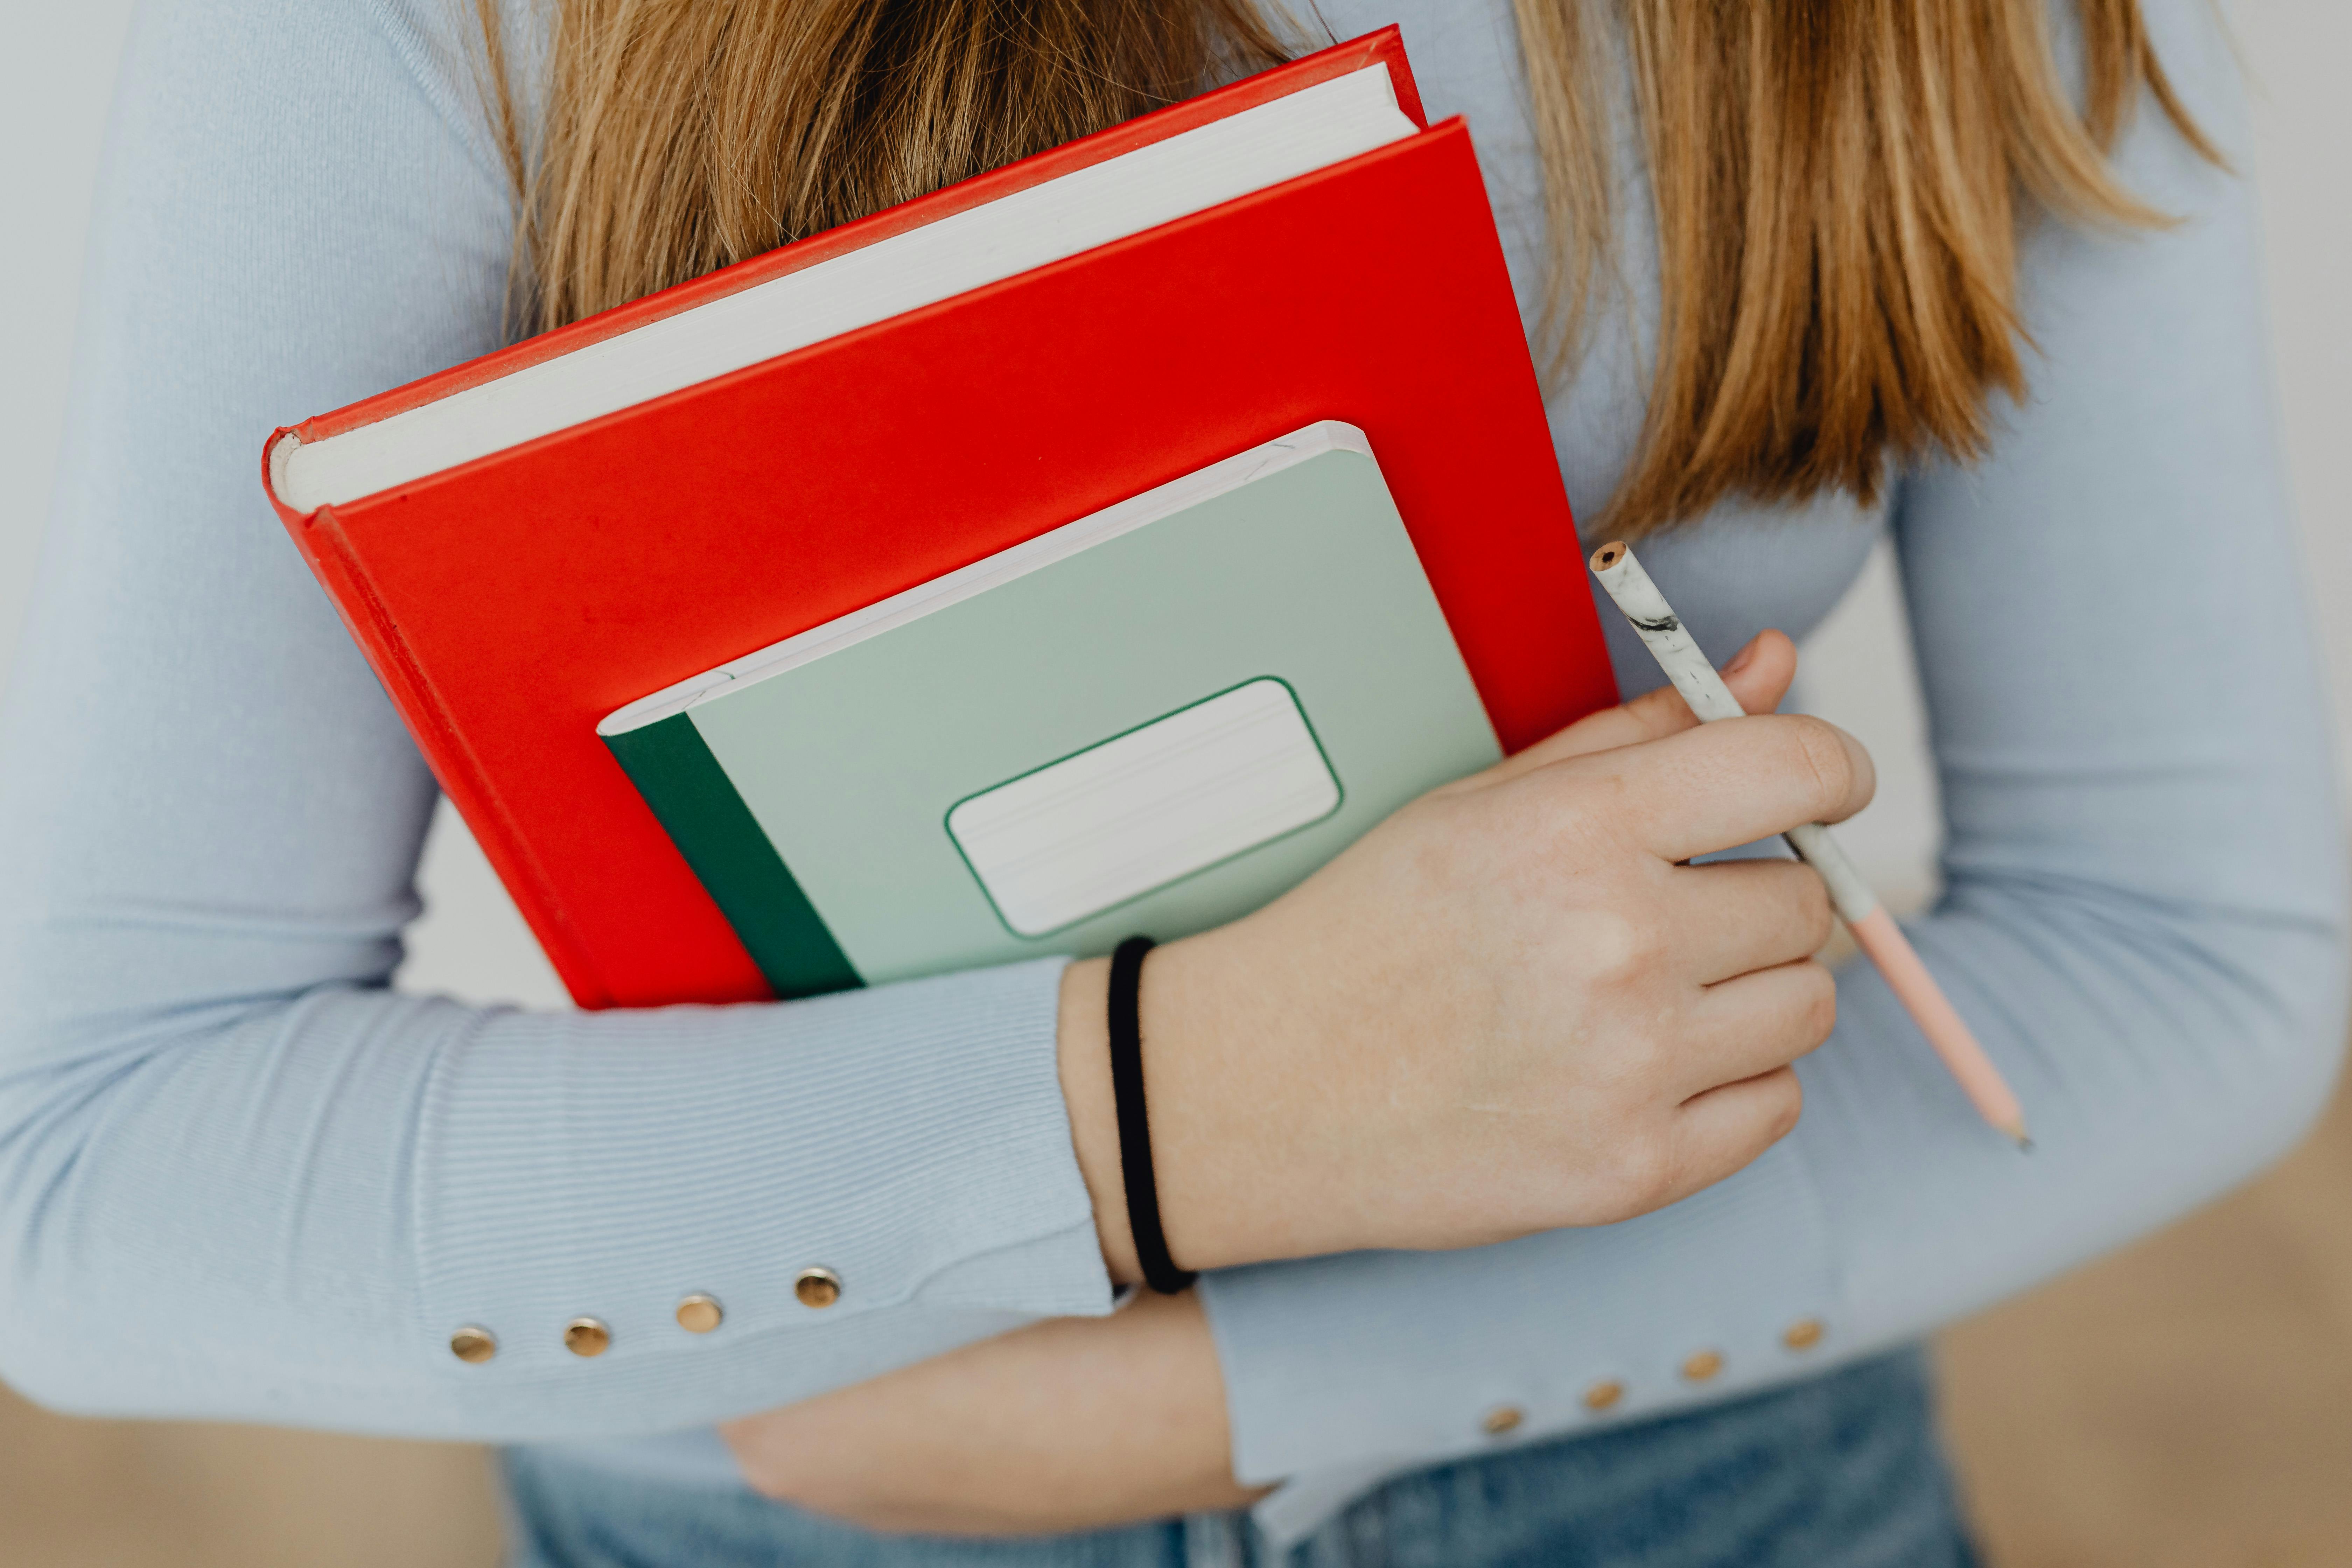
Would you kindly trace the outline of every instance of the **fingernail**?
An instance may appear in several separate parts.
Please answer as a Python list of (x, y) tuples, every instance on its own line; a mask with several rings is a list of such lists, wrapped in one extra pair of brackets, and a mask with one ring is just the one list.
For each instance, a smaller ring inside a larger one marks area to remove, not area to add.
[(1723, 674), (1737, 674), (1751, 662), (1760, 639), (1760, 633), (1758, 637), (1752, 638), (1724, 668)]

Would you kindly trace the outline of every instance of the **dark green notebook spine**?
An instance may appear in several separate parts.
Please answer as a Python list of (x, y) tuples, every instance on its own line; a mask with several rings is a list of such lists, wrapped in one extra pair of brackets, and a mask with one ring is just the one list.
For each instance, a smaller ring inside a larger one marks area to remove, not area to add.
[(700, 881), (712, 897), (778, 996), (788, 999), (859, 987), (863, 982), (688, 716), (679, 713), (642, 728), (604, 739)]

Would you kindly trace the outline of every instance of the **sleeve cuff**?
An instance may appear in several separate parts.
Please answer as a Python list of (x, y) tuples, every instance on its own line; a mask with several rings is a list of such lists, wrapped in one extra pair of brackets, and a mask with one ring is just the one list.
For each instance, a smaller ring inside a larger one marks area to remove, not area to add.
[[(426, 1082), (416, 1214), (422, 1352), (451, 1380), (614, 1386), (789, 1362), (793, 1372), (718, 1397), (748, 1409), (811, 1394), (949, 1347), (922, 1325), (928, 1316), (999, 1330), (1036, 1316), (1104, 1314), (1113, 1302), (1059, 1085), (1055, 1045), (1062, 960), (1058, 959), (779, 1005), (583, 1016), (572, 1029), (550, 1032), (547, 1019), (494, 1016), (449, 1048)], [(469, 1324), (495, 1336), (495, 1355), (474, 1365), (451, 1355), (450, 1335)], [(606, 1340), (593, 1360), (566, 1346), (566, 1326), (593, 1318)], [(678, 1317), (688, 1296), (717, 1303), (719, 1322), (698, 1332)]]
[(1247, 1484), (1288, 1483), (1261, 1505), (1263, 1524), (1295, 1541), (1385, 1474), (1654, 1416), (1801, 1376), (1857, 1348), (1840, 1342), (1836, 1284), (1822, 1206), (1797, 1152), (1784, 1142), (1738, 1176), (1658, 1213), (1612, 1226), (1557, 1231), (1489, 1247), (1450, 1253), (1366, 1253), (1225, 1271), (1202, 1279), (1202, 1294), (1224, 1373), (1237, 1478)]

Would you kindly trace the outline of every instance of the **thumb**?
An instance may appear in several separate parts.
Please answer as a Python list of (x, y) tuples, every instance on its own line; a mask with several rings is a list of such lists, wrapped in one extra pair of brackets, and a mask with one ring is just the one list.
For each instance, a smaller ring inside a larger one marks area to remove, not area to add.
[[(1792, 641), (1781, 631), (1768, 628), (1755, 636), (1719, 672), (1748, 714), (1773, 712), (1789, 691), (1798, 667), (1798, 653)], [(1676, 703), (1687, 718), (1687, 704)], [(1644, 696), (1662, 695), (1664, 689)]]
[[(1499, 783), (1534, 768), (1609, 749), (1660, 739), (1696, 726), (1697, 721), (1678, 691), (1668, 683), (1616, 707), (1593, 713), (1464, 783), (1476, 787)], [(1744, 710), (1750, 714), (1774, 711), (1790, 686), (1798, 665), (1794, 643), (1777, 628), (1759, 632), (1719, 672)]]

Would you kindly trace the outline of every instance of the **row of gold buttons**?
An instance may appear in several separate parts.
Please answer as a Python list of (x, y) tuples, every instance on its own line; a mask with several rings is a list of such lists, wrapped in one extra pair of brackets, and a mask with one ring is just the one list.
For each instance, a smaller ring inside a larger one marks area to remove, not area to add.
[[(1793, 1352), (1806, 1352), (1821, 1342), (1826, 1329), (1821, 1319), (1808, 1317), (1790, 1324), (1780, 1336), (1783, 1346)], [(1627, 1392), (1623, 1381), (1612, 1378), (1595, 1383), (1586, 1389), (1580, 1401), (1589, 1411), (1599, 1415), (1618, 1405)], [(1706, 1349), (1685, 1358), (1679, 1370), (1684, 1380), (1696, 1383), (1709, 1381), (1722, 1371), (1726, 1362), (1719, 1352)], [(1488, 1436), (1500, 1436), (1517, 1429), (1527, 1418), (1523, 1406), (1506, 1405), (1490, 1409), (1481, 1420), (1481, 1427)]]
[[(828, 1308), (840, 1299), (844, 1284), (833, 1270), (820, 1267), (803, 1269), (794, 1279), (794, 1295), (801, 1303), (812, 1309)], [(567, 1323), (562, 1337), (566, 1349), (585, 1359), (600, 1355), (611, 1345), (613, 1335), (609, 1326), (596, 1318), (583, 1316)], [(718, 1329), (724, 1321), (724, 1309), (716, 1298), (703, 1292), (684, 1297), (674, 1312), (678, 1325), (692, 1333), (704, 1334)], [(448, 1347), (455, 1357), (472, 1365), (490, 1361), (499, 1349), (496, 1336), (486, 1327), (468, 1323), (453, 1331)]]

